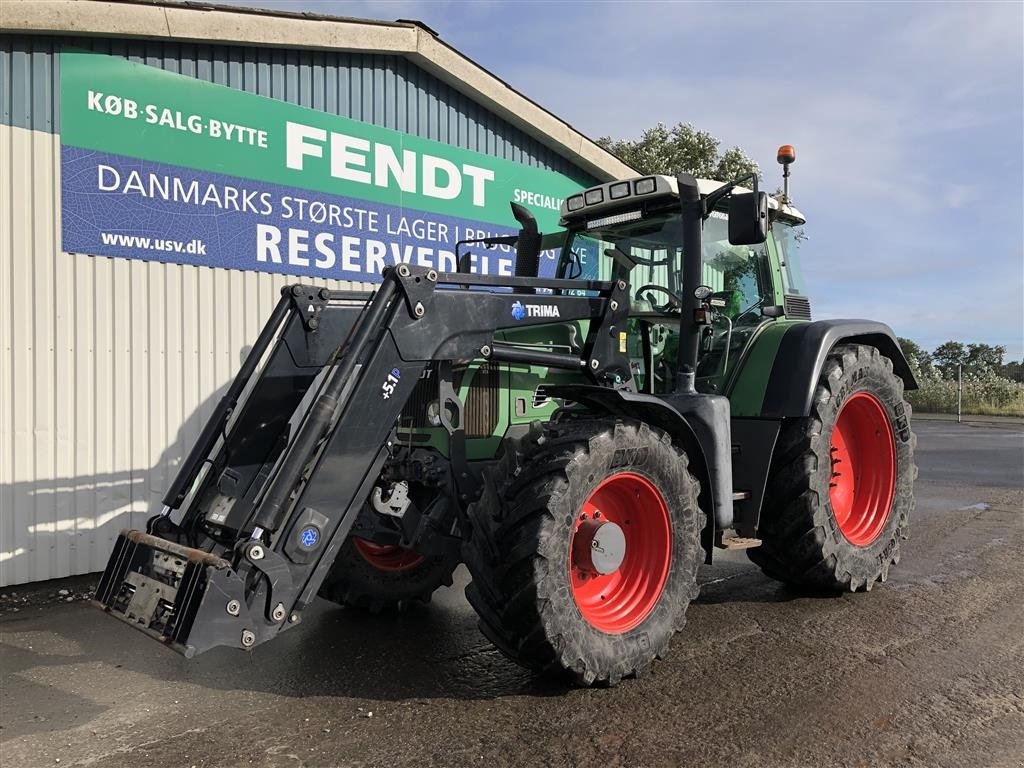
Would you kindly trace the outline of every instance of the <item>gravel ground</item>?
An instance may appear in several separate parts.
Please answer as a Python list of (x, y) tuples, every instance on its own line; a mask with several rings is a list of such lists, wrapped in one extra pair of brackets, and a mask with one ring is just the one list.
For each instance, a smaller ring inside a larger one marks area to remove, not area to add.
[(303, 625), (249, 654), (220, 648), (189, 662), (80, 601), (89, 579), (5, 590), (0, 602), (1, 761), (4, 766), (466, 766), (840, 766), (1024, 766), (1024, 432), (1019, 424), (959, 424), (922, 420), (914, 427), (919, 435), (917, 507), (902, 561), (889, 582), (866, 594), (824, 598), (795, 595), (762, 575), (741, 553), (728, 553), (702, 572), (703, 590), (668, 658), (643, 677), (606, 690), (569, 689), (532, 676), (501, 657), (479, 634), (461, 591), (466, 575), (425, 610), (374, 619), (321, 603), (307, 613)]

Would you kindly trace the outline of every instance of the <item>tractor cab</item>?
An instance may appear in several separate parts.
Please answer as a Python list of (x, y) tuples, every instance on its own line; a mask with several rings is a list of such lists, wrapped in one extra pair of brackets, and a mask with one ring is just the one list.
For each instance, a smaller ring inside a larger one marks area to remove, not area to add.
[[(586, 280), (606, 280), (626, 274), (632, 293), (628, 343), (636, 389), (647, 394), (663, 394), (674, 391), (676, 383), (679, 318), (683, 305), (683, 225), (676, 179), (666, 176), (650, 176), (598, 185), (565, 200), (561, 223), (567, 230), (543, 238), (549, 259), (556, 260), (555, 277)], [(730, 205), (723, 198), (705, 215), (700, 260), (702, 292), (702, 326), (695, 387), (705, 393), (726, 393), (731, 374), (750, 343), (766, 325), (780, 319), (809, 319), (809, 306), (804, 294), (797, 257), (803, 215), (790, 204), (767, 198), (768, 227), (764, 241), (737, 245), (730, 238)], [(716, 181), (698, 180), (701, 196), (706, 199), (723, 186)], [(731, 190), (736, 198), (753, 194), (741, 187)]]

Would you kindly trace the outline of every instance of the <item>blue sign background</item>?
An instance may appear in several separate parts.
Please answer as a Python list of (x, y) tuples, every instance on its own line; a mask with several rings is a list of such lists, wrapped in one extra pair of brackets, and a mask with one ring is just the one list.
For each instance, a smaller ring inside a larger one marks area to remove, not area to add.
[[(93, 151), (65, 145), (62, 149), (63, 249), (70, 252), (99, 253), (147, 260), (360, 281), (380, 281), (379, 271), (372, 271), (373, 262), (367, 259), (367, 241), (376, 241), (383, 245), (385, 266), (403, 262), (453, 270), (455, 243), (469, 234), (514, 235), (515, 228), (495, 226), (437, 214), (413, 212), (398, 207)], [(362, 226), (354, 215), (351, 227), (288, 217), (282, 201), (290, 197), (364, 212)], [(515, 252), (509, 247), (490, 249), (469, 247), (481, 259), (475, 271), (512, 273)], [(258, 224), (273, 226), (282, 233), (279, 248), (282, 263), (258, 260), (258, 228)], [(304, 240), (309, 250), (299, 256), (309, 261), (308, 266), (288, 258), (288, 228), (308, 231)], [(404, 219), (433, 223), (434, 237), (395, 232)], [(335, 260), (331, 267), (316, 267), (316, 259), (327, 260), (315, 247), (315, 238), (324, 233)], [(151, 177), (173, 197), (174, 179), (179, 179), (179, 201), (150, 196)], [(251, 205), (245, 211), (223, 206), (229, 188), (236, 190), (237, 207), (247, 195)], [(344, 262), (341, 238), (348, 237), (358, 256)], [(182, 190), (191, 192), (191, 184), (196, 181), (196, 193), (182, 202)], [(191, 201), (212, 194), (204, 206)], [(377, 229), (369, 225), (370, 214), (376, 214)], [(138, 178), (145, 192), (127, 181)]]

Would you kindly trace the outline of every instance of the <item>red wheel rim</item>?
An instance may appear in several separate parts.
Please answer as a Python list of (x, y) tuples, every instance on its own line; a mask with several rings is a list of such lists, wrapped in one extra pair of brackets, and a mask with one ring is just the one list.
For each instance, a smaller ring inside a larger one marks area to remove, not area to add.
[(832, 432), (830, 445), (831, 473), (829, 493), (832, 510), (841, 533), (855, 546), (867, 546), (879, 536), (886, 523), (894, 499), (896, 472), (896, 453), (893, 429), (885, 408), (876, 396), (868, 392), (857, 392), (843, 404)]
[[(671, 524), (668, 508), (659, 490), (645, 477), (632, 473), (619, 473), (605, 478), (594, 490), (583, 504), (575, 522), (569, 547), (570, 579), (573, 597), (584, 619), (593, 627), (607, 634), (623, 634), (642, 623), (655, 607), (663, 591), (668, 575), (672, 553)], [(618, 567), (610, 573), (596, 573), (581, 551), (580, 542), (584, 540), (588, 524), (593, 529), (595, 523), (613, 523), (620, 527), (625, 540), (624, 555)]]
[(398, 572), (408, 570), (420, 564), (425, 558), (414, 550), (394, 545), (380, 545), (357, 537), (353, 539), (355, 548), (359, 553), (369, 564), (382, 571)]

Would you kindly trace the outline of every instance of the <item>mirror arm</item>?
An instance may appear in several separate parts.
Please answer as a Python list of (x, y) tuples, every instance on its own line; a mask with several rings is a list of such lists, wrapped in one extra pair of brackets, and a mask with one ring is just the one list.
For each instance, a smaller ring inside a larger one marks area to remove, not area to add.
[(758, 193), (758, 179), (756, 174), (751, 173), (725, 184), (707, 195), (704, 199), (704, 218), (706, 219), (717, 203), (730, 194), (731, 194), (734, 188), (744, 182), (752, 179), (752, 190), (755, 195)]
[(617, 247), (613, 247), (604, 251), (605, 256), (611, 258), (623, 271), (624, 276), (628, 279), (628, 275), (636, 266), (638, 262)]

